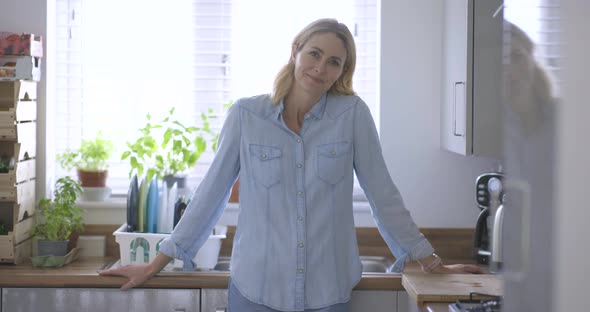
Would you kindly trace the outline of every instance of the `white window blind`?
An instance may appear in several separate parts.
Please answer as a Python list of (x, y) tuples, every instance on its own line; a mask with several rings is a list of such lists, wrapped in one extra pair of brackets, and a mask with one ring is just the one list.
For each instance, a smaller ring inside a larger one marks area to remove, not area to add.
[[(155, 120), (162, 120), (170, 108), (175, 107), (177, 118), (187, 124), (199, 126), (201, 122), (200, 114), (211, 107), (217, 117), (211, 128), (218, 133), (224, 116), (223, 104), (241, 97), (270, 92), (276, 73), (288, 60), (291, 42), (297, 31), (317, 18), (334, 17), (347, 24), (355, 36), (357, 47), (357, 66), (354, 83), (355, 90), (366, 101), (378, 123), (377, 83), (378, 11), (377, 0), (337, 0), (319, 2), (307, 0), (292, 1), (289, 5), (281, 1), (243, 0), (202, 0), (180, 1), (57, 0), (57, 91), (55, 119), (57, 126), (55, 139), (56, 153), (60, 153), (69, 148), (78, 148), (82, 139), (91, 139), (99, 132), (116, 143), (117, 150), (110, 163), (108, 184), (115, 194), (127, 193), (129, 168), (127, 160), (121, 161), (120, 156), (126, 147), (126, 142), (135, 140), (139, 135), (138, 129), (146, 124), (145, 114), (150, 113)], [(189, 186), (197, 183), (206, 171), (214, 155), (209, 149), (189, 173)], [(56, 166), (55, 176), (71, 174)], [(291, 12), (287, 16), (283, 13), (287, 6)]]
[(543, 65), (552, 75), (559, 87), (560, 81), (560, 76), (561, 66), (559, 48), (561, 44), (560, 37), (559, 0), (504, 0), (504, 18), (518, 26), (529, 35), (535, 44), (535, 55), (539, 63)]

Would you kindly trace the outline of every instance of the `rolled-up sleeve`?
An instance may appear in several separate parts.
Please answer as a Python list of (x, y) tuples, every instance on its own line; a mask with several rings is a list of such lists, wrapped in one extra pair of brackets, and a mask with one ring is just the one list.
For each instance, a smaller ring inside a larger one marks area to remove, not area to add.
[(221, 216), (228, 201), (231, 189), (237, 178), (240, 168), (240, 159), (239, 155), (241, 130), (240, 103), (238, 101), (231, 106), (221, 131), (215, 157), (205, 176), (194, 193), (192, 198), (185, 212), (169, 238), (165, 239), (160, 246), (160, 251), (168, 256), (182, 260), (184, 264), (184, 270), (195, 270), (195, 264), (192, 260), (209, 237), (213, 228)]
[(366, 195), (371, 207), (373, 217), (380, 233), (397, 260), (391, 269), (395, 272), (403, 272), (405, 261), (419, 259), (430, 255), (434, 251), (431, 245), (419, 231), (409, 212), (405, 207), (401, 195), (390, 176), (385, 163), (374, 121), (366, 104), (360, 100), (355, 107), (354, 130), (354, 167), (358, 180)]

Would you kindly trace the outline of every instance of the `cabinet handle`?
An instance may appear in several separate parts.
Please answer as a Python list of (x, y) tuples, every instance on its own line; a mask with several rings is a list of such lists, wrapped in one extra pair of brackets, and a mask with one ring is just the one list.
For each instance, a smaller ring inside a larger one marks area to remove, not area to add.
[(457, 102), (458, 98), (457, 97), (459, 92), (459, 100), (462, 100), (463, 107), (465, 107), (465, 96), (466, 98), (465, 91), (465, 82), (456, 82), (454, 83), (453, 108), (453, 132), (454, 136), (458, 136), (460, 137), (464, 136), (464, 133), (458, 133), (457, 130)]

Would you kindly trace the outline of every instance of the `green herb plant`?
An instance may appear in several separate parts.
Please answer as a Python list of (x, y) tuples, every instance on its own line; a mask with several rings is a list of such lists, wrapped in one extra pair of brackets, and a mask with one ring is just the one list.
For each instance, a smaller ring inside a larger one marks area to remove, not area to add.
[(57, 155), (57, 159), (61, 166), (67, 170), (71, 170), (74, 168), (85, 171), (97, 172), (106, 170), (108, 167), (107, 162), (114, 150), (114, 146), (111, 140), (103, 139), (101, 133), (98, 133), (96, 137), (92, 140), (82, 140), (79, 150), (66, 150), (64, 153)]
[(139, 129), (141, 136), (134, 142), (127, 142), (128, 149), (121, 156), (122, 160), (128, 159), (131, 167), (129, 176), (136, 172), (139, 177), (146, 174), (148, 182), (155, 174), (162, 178), (179, 174), (194, 166), (207, 148), (207, 142), (211, 142), (211, 147), (215, 152), (219, 134), (214, 132), (211, 128), (210, 121), (216, 118), (211, 108), (206, 112), (201, 113), (202, 127), (187, 126), (174, 118), (174, 107), (168, 111), (168, 116), (159, 122), (154, 122), (150, 114), (146, 115), (147, 122), (145, 127)]
[(76, 206), (76, 200), (82, 194), (82, 189), (79, 183), (71, 178), (67, 176), (61, 178), (56, 181), (53, 201), (47, 198), (41, 199), (35, 213), (36, 223), (33, 230), (33, 235), (42, 240), (62, 241), (68, 239), (73, 232), (80, 231), (84, 228), (83, 210)]

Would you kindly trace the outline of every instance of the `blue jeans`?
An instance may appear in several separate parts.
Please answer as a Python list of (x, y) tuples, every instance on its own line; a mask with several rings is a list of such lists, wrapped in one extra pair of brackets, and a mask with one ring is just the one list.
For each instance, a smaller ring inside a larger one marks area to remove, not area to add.
[[(242, 295), (232, 282), (230, 278), (228, 290), (228, 312), (281, 312), (278, 310), (276, 310), (263, 305), (257, 304), (250, 301)], [(332, 305), (324, 308), (318, 309), (306, 309), (305, 312), (348, 312), (348, 302)]]

